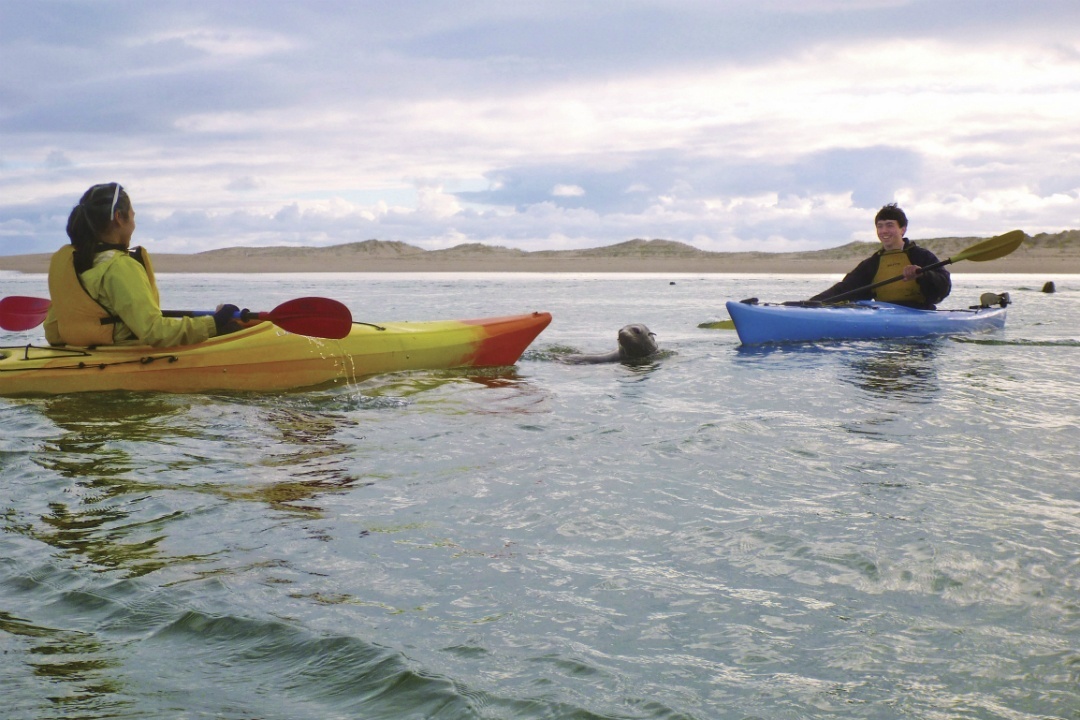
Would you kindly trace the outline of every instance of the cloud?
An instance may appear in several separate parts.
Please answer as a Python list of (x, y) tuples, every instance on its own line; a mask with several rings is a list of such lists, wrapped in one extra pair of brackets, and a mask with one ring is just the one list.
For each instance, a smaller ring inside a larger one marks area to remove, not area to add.
[(260, 189), (264, 184), (256, 178), (249, 176), (235, 178), (227, 183), (224, 188), (230, 192), (242, 193), (255, 191)]
[(63, 151), (57, 150), (53, 150), (48, 153), (44, 163), (46, 168), (60, 169), (70, 167), (74, 164), (72, 162)]
[(550, 192), (551, 195), (557, 197), (582, 197), (587, 193), (582, 187), (578, 185), (556, 184)]
[[(492, 172), (490, 190), (458, 193), (463, 201), (474, 204), (523, 208), (535, 203), (552, 202), (559, 207), (589, 207), (604, 213), (616, 212), (640, 215), (663, 199), (720, 203), (726, 198), (772, 193), (782, 197), (848, 194), (858, 206), (871, 207), (881, 198), (890, 198), (901, 188), (919, 179), (921, 161), (917, 154), (899, 148), (873, 147), (854, 149), (830, 149), (798, 157), (792, 161), (767, 163), (740, 157), (703, 157), (690, 150), (667, 150), (624, 157), (619, 165), (610, 169), (594, 169), (597, 163), (575, 158), (559, 164), (505, 168)], [(574, 178), (571, 183), (554, 182), (555, 178)]]
[(378, 237), (438, 248), (454, 242), (486, 242), (530, 249), (606, 244), (636, 237), (667, 237), (714, 249), (808, 249), (872, 237), (868, 220), (882, 203), (900, 200), (911, 218), (913, 236), (994, 234), (1008, 227), (1053, 231), (1080, 226), (1080, 151), (1074, 128), (1080, 105), (1080, 5), (1070, 0), (1018, 3), (1001, 0), (709, 0), (522, 4), (466, 0), (444, 8), (427, 4), (297, 4), (271, 0), (218, 3), (167, 1), (125, 4), (123, 14), (84, 4), (8, 4), (0, 34), (0, 64), (21, 70), (0, 76), (0, 252), (47, 252), (56, 245), (71, 206), (87, 186), (105, 180), (123, 181), (139, 210), (139, 239), (162, 251), (191, 251), (238, 244), (326, 244)]

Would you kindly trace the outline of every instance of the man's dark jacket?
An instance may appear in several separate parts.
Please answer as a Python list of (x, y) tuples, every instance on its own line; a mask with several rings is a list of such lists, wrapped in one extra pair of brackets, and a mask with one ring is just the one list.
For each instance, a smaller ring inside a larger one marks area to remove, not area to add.
[[(858, 288), (873, 284), (884, 249), (881, 249), (860, 263), (839, 282), (810, 299), (814, 301), (825, 301)], [(922, 272), (916, 277), (916, 281), (926, 300), (926, 304), (908, 304), (921, 309), (935, 309), (936, 303), (940, 302), (951, 293), (951, 276), (944, 266), (936, 269)], [(907, 255), (911, 264), (923, 267), (939, 262), (938, 258), (930, 251), (905, 238), (903, 250)], [(867, 290), (848, 297), (846, 300), (874, 300), (874, 291)]]

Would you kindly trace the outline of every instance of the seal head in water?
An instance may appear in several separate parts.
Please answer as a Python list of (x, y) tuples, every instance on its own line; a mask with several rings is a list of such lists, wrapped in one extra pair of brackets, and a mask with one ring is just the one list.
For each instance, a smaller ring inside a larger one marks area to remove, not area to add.
[(658, 352), (658, 346), (655, 340), (655, 334), (646, 326), (642, 324), (630, 324), (621, 328), (618, 333), (618, 349), (613, 352), (601, 355), (568, 355), (563, 358), (563, 362), (574, 364), (588, 364), (635, 361), (644, 359)]

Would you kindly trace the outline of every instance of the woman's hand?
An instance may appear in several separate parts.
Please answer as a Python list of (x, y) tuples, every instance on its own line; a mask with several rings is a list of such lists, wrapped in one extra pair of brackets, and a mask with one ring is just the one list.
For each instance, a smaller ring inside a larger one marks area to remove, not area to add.
[(213, 315), (216, 329), (216, 335), (221, 335), (237, 331), (241, 326), (236, 317), (240, 310), (236, 305), (228, 304), (222, 304), (217, 307), (216, 311)]

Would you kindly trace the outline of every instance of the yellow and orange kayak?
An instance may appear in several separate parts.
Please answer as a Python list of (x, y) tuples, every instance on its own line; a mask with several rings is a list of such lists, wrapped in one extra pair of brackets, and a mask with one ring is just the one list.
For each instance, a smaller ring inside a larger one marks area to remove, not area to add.
[(0, 396), (45, 395), (123, 390), (185, 393), (211, 391), (278, 391), (353, 381), (378, 374), (401, 371), (512, 365), (552, 319), (550, 313), (538, 312), (526, 315), (451, 321), (356, 323), (348, 336), (340, 340), (319, 339), (290, 333), (266, 322), (198, 344), (161, 350), (146, 346), (57, 347), (29, 346), (0, 347)]

